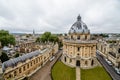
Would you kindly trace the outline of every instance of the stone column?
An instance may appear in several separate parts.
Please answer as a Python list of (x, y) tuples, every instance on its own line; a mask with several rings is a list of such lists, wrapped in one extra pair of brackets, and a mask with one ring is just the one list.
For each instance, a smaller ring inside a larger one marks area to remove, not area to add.
[(85, 45), (84, 48), (84, 53), (83, 51), (84, 54), (84, 58), (85, 56)]
[(90, 57), (92, 57), (91, 50), (91, 45), (90, 48)]

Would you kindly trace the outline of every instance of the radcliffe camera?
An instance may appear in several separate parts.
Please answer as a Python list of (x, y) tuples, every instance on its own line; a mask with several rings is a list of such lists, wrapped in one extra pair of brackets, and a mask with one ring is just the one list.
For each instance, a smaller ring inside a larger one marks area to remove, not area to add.
[(120, 15), (119, 17), (120, 11), (120, 1), (118, 0), (78, 0), (0, 0), (0, 80), (120, 80)]

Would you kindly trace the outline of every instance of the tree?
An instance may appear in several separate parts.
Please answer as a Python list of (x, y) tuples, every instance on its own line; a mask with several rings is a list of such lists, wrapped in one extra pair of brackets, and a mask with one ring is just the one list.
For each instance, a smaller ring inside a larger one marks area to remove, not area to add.
[(58, 42), (58, 37), (55, 35), (50, 35), (49, 40), (51, 42)]
[(44, 42), (42, 43), (47, 42), (49, 42), (47, 41), (52, 42), (58, 42), (58, 37), (56, 35), (52, 34), (50, 33), (52, 32), (45, 32), (44, 35), (43, 33), (41, 37), (36, 39), (36, 42)]
[(98, 36), (107, 37), (108, 37), (108, 34), (102, 34), (102, 33)]
[(13, 56), (16, 58), (20, 56), (18, 52)]
[(15, 45), (15, 37), (13, 35), (9, 34), (9, 32), (4, 30), (0, 30), (0, 40), (2, 47), (4, 46), (8, 46), (8, 44)]
[(2, 52), (2, 55), (0, 56), (1, 62), (2, 60), (2, 63), (8, 60), (9, 60), (9, 58), (5, 52)]
[(40, 37), (37, 37), (36, 42), (40, 42)]

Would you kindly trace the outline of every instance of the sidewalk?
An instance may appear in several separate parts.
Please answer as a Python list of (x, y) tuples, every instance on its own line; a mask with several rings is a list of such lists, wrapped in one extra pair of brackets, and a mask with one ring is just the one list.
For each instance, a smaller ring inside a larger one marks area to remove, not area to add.
[(76, 80), (80, 80), (81, 75), (80, 72), (80, 67), (76, 67)]

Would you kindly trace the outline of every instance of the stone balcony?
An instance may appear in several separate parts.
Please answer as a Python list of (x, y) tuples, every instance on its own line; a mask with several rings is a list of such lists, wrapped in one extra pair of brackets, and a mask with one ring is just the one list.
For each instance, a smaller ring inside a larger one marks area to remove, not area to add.
[(68, 39), (64, 39), (63, 42), (73, 43), (77, 43), (75, 44), (80, 43), (97, 43), (97, 41), (95, 40), (78, 40)]

